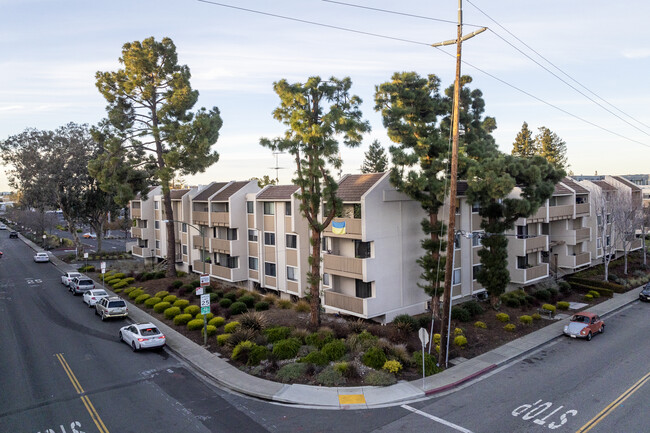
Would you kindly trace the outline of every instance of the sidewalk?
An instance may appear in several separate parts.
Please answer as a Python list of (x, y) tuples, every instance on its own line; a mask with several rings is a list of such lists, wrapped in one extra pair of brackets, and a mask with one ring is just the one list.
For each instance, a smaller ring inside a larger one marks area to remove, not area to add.
[[(269, 381), (246, 374), (216, 354), (212, 353), (186, 338), (169, 326), (125, 300), (129, 305), (129, 316), (136, 322), (153, 322), (165, 334), (168, 348), (180, 358), (222, 386), (242, 394), (270, 401), (307, 406), (336, 409), (361, 409), (402, 404), (438, 393), (450, 390), (520, 357), (557, 338), (562, 336), (563, 327), (568, 323), (568, 318), (558, 320), (543, 328), (477, 357), (465, 361), (438, 374), (409, 382), (400, 382), (394, 385), (385, 387), (375, 387), (371, 386), (334, 388), (294, 384), (285, 384)], [(634, 289), (623, 294), (615, 294), (613, 298), (594, 306), (590, 311), (603, 316), (614, 312), (638, 299), (638, 290)], [(65, 263), (55, 257), (51, 257), (52, 262), (62, 271), (75, 270), (72, 266)], [(24, 241), (37, 251), (43, 250), (26, 240)]]

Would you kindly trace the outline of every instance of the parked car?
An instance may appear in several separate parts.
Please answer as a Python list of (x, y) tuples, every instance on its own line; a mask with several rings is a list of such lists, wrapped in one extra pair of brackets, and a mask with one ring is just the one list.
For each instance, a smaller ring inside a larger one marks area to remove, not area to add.
[(84, 276), (80, 273), (75, 271), (70, 271), (72, 272), (65, 272), (61, 277), (61, 282), (65, 287), (69, 286), (71, 280), (76, 277), (80, 277)]
[(118, 317), (124, 317), (128, 316), (128, 309), (125, 301), (116, 296), (112, 296), (110, 297), (102, 298), (95, 305), (95, 314), (100, 315), (102, 320), (106, 320), (107, 318)]
[(108, 293), (104, 290), (100, 289), (87, 290), (89, 291), (84, 292), (83, 297), (83, 302), (87, 304), (90, 309), (98, 302), (103, 298), (108, 297)]
[(82, 276), (72, 278), (68, 286), (73, 295), (81, 294), (89, 290), (95, 289), (95, 284), (93, 280), (85, 276), (81, 275)]
[(598, 315), (588, 312), (580, 312), (582, 313), (577, 313), (572, 316), (568, 325), (564, 327), (564, 334), (574, 338), (584, 338), (590, 341), (595, 333), (604, 333), (605, 325)]
[(87, 239), (95, 239), (97, 237), (96, 234), (90, 233), (84, 233), (82, 236)]
[(143, 323), (141, 324), (135, 324), (122, 327), (119, 332), (119, 336), (120, 340), (130, 345), (133, 351), (136, 351), (142, 349), (161, 348), (165, 346), (166, 342), (164, 334), (157, 329), (156, 326), (151, 323)]
[(0, 230), (7, 230), (7, 226), (5, 224), (1, 224), (0, 222)]
[(639, 299), (642, 301), (650, 301), (650, 283), (647, 283), (640, 293), (639, 294)]
[(34, 261), (38, 263), (48, 262), (50, 261), (48, 253), (44, 252), (38, 252), (34, 257)]
[(9, 238), (16, 238), (17, 240), (18, 236), (18, 232), (14, 231), (11, 231), (9, 234)]

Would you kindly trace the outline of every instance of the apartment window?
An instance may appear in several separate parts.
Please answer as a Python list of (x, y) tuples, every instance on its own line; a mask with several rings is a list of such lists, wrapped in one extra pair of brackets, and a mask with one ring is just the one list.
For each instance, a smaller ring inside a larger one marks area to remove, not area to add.
[(602, 226), (602, 215), (598, 214), (600, 215), (597, 215), (597, 226), (600, 227)]
[(602, 242), (601, 238), (597, 238), (597, 248), (602, 248)]
[(372, 283), (370, 282), (364, 282), (361, 280), (356, 279), (358, 280), (355, 280), (355, 294), (357, 298), (370, 298), (372, 295)]
[(328, 251), (327, 242), (327, 238), (325, 237), (323, 237), (321, 241), (321, 250), (324, 251)]
[(606, 223), (609, 224), (611, 223), (611, 214), (606, 214)]
[(211, 211), (214, 212), (229, 212), (229, 207), (228, 203), (211, 203)]
[(285, 215), (287, 216), (291, 216), (292, 214), (291, 202), (285, 202)]
[(359, 258), (363, 259), (371, 257), (371, 243), (369, 242), (364, 242), (357, 240), (355, 240), (355, 258)]
[(254, 230), (249, 229), (248, 232), (248, 241), (255, 242), (259, 241), (258, 240), (257, 230), (252, 229)]
[(475, 247), (480, 246), (482, 245), (481, 238), (482, 232), (472, 232), (472, 246)]
[(188, 254), (188, 250), (187, 245), (182, 245), (182, 253), (183, 255), (187, 255)]
[(154, 228), (156, 229), (160, 229), (160, 221), (156, 220), (155, 222), (154, 220)]
[(453, 272), (453, 279), (452, 284), (455, 285), (460, 284), (461, 282), (461, 269), (454, 269)]
[(459, 249), (461, 248), (460, 241), (460, 234), (458, 233), (456, 233), (454, 237), (454, 247), (455, 249)]
[(528, 226), (518, 226), (516, 227), (517, 231), (517, 238), (520, 239), (524, 239), (528, 237)]
[(187, 233), (188, 229), (188, 225), (186, 223), (182, 223), (181, 227), (181, 231), (184, 233)]
[(361, 204), (359, 203), (353, 205), (353, 217), (356, 219), (361, 219), (362, 217), (362, 215)]
[(238, 229), (234, 228), (231, 228), (227, 230), (227, 240), (237, 240), (238, 238)]
[(287, 280), (293, 281), (297, 281), (298, 277), (298, 269), (295, 267), (287, 266), (286, 271), (287, 269)]
[(477, 278), (482, 269), (482, 265), (480, 264), (476, 264), (478, 265), (474, 265), (472, 269), (472, 276), (473, 280), (477, 280)]
[(254, 202), (252, 201), (248, 201), (246, 202), (247, 212), (249, 214), (253, 214), (254, 212)]
[(155, 242), (155, 247), (156, 249), (160, 249), (160, 242), (161, 241), (157, 240)]
[(611, 244), (611, 239), (609, 235), (607, 236), (606, 237), (606, 245), (608, 248)]
[(274, 263), (265, 262), (265, 275), (268, 276), (275, 277), (276, 275), (276, 264)]
[(238, 257), (239, 256), (233, 256), (235, 257), (229, 256), (227, 258), (227, 267), (230, 269), (235, 269), (239, 268)]
[(273, 202), (264, 202), (264, 207), (263, 211), (264, 215), (274, 215), (275, 213), (275, 203)]
[(249, 257), (248, 260), (248, 267), (250, 270), (254, 270), (257, 271), (258, 269), (258, 258), (256, 257)]
[(460, 200), (458, 199), (456, 200), (455, 213), (456, 215), (460, 215), (461, 211), (460, 210)]
[(324, 273), (323, 276), (323, 285), (329, 287), (330, 285), (330, 274), (326, 273)]
[(264, 244), (267, 245), (275, 245), (275, 233), (271, 232), (265, 232), (264, 235)]
[(160, 208), (160, 202), (156, 201), (154, 201), (154, 208), (155, 210), (159, 210)]
[(476, 202), (475, 201), (472, 205), (472, 213), (479, 213), (479, 212), (481, 208), (480, 203)]
[(297, 235), (293, 234), (287, 234), (286, 237), (286, 247), (289, 248), (296, 249), (297, 247)]
[(528, 267), (528, 256), (518, 256), (517, 259), (517, 268), (520, 269), (524, 269)]

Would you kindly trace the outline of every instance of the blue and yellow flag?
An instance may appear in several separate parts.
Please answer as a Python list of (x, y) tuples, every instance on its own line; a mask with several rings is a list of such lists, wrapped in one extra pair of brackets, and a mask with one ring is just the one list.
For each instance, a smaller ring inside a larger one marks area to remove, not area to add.
[(346, 234), (346, 224), (343, 220), (343, 222), (338, 222), (332, 221), (332, 233), (335, 234), (340, 234), (338, 235)]

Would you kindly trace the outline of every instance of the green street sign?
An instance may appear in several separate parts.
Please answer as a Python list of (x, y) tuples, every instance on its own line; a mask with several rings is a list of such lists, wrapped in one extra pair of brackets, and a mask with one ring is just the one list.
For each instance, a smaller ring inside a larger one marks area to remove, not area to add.
[(201, 313), (202, 315), (206, 315), (206, 314), (210, 313), (210, 308), (209, 306), (207, 307), (201, 307)]

